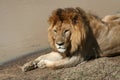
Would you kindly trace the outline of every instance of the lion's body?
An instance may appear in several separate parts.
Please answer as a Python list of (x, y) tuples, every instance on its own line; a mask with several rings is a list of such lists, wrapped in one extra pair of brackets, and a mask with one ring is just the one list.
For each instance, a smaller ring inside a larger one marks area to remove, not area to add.
[(54, 52), (49, 53), (45, 55), (43, 55), (39, 57), (33, 61), (27, 63), (22, 67), (23, 71), (27, 71), (38, 67), (41, 68), (45, 68), (45, 67), (49, 68), (53, 68), (57, 69), (58, 68), (71, 67), (76, 65), (80, 63), (88, 60), (93, 59), (100, 57), (106, 56), (112, 56), (119, 55), (120, 53), (120, 15), (110, 15), (103, 18), (102, 20), (93, 14), (87, 13), (83, 10), (79, 8), (73, 9), (75, 8), (67, 8), (63, 9), (58, 9), (54, 11), (53, 12), (49, 19), (50, 26), (49, 29), (48, 35), (50, 43), (54, 50)]
[[(102, 52), (100, 55), (103, 56), (112, 56), (120, 54), (120, 39), (119, 34), (120, 36), (120, 15), (116, 14), (118, 15), (111, 15), (104, 17), (104, 21), (103, 19), (104, 22), (100, 21), (97, 19), (90, 19), (90, 26), (97, 41), (100, 48)], [(113, 19), (114, 18), (116, 19)]]

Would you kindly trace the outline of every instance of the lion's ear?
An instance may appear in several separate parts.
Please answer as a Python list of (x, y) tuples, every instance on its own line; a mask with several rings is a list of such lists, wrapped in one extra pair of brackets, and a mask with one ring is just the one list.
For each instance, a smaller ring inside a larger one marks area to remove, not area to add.
[(72, 24), (75, 25), (77, 23), (78, 19), (78, 15), (74, 15), (72, 18)]

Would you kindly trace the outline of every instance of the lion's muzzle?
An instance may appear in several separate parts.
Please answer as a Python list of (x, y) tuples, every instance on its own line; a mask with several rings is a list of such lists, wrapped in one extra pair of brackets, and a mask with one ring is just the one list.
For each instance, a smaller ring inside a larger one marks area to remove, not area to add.
[(55, 45), (57, 49), (60, 53), (64, 53), (66, 50), (65, 45), (64, 47), (64, 42), (57, 42)]

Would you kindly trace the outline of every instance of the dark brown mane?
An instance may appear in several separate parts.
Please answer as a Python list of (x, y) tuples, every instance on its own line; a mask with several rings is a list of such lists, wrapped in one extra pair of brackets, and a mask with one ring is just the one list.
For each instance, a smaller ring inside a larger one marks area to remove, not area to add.
[[(48, 21), (49, 23), (53, 23), (53, 21), (55, 25), (56, 21), (61, 21), (59, 22), (68, 21), (66, 22), (71, 23), (69, 22), (72, 18), (72, 20), (76, 19), (79, 15), (78, 11), (76, 10), (78, 9), (71, 8), (67, 8), (63, 9), (59, 8), (59, 9), (53, 11), (51, 16), (50, 16)], [(73, 17), (74, 17), (74, 18), (73, 19)]]
[(51, 25), (51, 22), (53, 24), (57, 24), (55, 23), (60, 21), (61, 22), (66, 21), (64, 22), (70, 23), (71, 19), (74, 25), (76, 23), (79, 21), (81, 21), (85, 23), (89, 23), (90, 20), (95, 19), (101, 22), (102, 22), (100, 18), (96, 15), (95, 14), (87, 13), (83, 10), (81, 8), (77, 7), (78, 8), (63, 8), (65, 9), (59, 8), (53, 11), (51, 16), (49, 17), (48, 21)]

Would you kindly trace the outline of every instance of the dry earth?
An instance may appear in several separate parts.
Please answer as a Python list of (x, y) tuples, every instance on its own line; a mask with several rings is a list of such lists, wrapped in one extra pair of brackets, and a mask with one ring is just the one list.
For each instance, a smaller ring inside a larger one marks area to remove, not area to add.
[(7, 63), (1, 66), (0, 67), (0, 80), (120, 80), (120, 56), (112, 57), (106, 57), (93, 60), (90, 61), (82, 64), (80, 64), (75, 67), (68, 68), (56, 70), (46, 69), (37, 69), (27, 72), (22, 72), (20, 68), (21, 65), (22, 67), (22, 65), (30, 60), (32, 60), (39, 56), (39, 55), (48, 53), (51, 50), (49, 49), (45, 50), (44, 50), (40, 52), (38, 52), (34, 54), (32, 54), (28, 56), (23, 57), (13, 61)]

